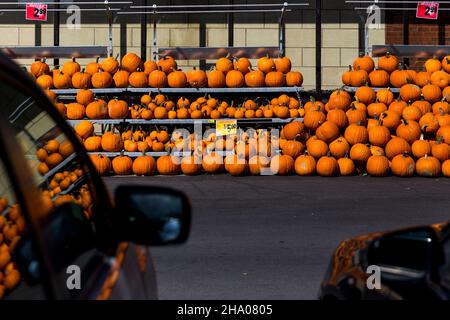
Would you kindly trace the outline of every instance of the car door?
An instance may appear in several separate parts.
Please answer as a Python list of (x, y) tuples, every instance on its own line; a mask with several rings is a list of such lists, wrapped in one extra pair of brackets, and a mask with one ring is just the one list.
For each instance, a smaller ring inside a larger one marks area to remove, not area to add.
[[(16, 190), (17, 203), (8, 204), (7, 215), (15, 206), (26, 225), (12, 244), (11, 257), (14, 267), (22, 271), (20, 282), (32, 287), (41, 287), (47, 298), (68, 299), (147, 298), (143, 275), (140, 271), (136, 253), (128, 254), (131, 244), (115, 242), (111, 233), (109, 215), (112, 209), (109, 196), (78, 141), (55, 109), (49, 108), (50, 104), (44, 94), (11, 62), (0, 56), (1, 69), (0, 74), (0, 94), (4, 97), (0, 102), (0, 132), (4, 154), (5, 167)], [(7, 292), (7, 297), (22, 298), (19, 289), (15, 295), (13, 291)], [(8, 219), (7, 223), (18, 229), (16, 221)], [(125, 276), (129, 273), (133, 274), (132, 278)]]

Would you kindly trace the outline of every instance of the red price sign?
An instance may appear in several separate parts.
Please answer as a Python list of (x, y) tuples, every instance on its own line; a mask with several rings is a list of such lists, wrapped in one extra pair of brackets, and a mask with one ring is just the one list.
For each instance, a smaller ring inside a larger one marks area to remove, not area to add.
[(416, 13), (416, 18), (428, 19), (432, 19), (436, 20), (438, 17), (438, 11), (439, 3), (437, 2), (418, 2)]
[(47, 21), (47, 4), (35, 3), (27, 3), (26, 6), (26, 20), (28, 20)]

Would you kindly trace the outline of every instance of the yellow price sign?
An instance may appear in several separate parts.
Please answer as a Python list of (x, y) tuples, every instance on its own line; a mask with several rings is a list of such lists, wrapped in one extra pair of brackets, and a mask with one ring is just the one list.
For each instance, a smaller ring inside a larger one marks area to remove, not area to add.
[(236, 134), (237, 132), (237, 120), (216, 120), (216, 135), (219, 136), (223, 136), (231, 134)]

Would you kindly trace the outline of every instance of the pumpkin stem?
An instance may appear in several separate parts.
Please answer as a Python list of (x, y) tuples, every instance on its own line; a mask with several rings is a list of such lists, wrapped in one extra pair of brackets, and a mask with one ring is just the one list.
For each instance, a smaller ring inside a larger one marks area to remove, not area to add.
[(437, 144), (441, 144), (443, 140), (443, 136), (439, 136), (437, 140)]

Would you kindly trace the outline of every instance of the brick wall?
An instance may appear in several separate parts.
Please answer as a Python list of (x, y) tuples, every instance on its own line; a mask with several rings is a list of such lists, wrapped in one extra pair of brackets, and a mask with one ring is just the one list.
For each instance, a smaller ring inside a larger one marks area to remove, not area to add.
[[(414, 45), (448, 45), (450, 42), (450, 25), (447, 25), (446, 21), (450, 18), (450, 14), (443, 12), (439, 12), (439, 21), (434, 21), (418, 20), (412, 15), (409, 16), (409, 24), (408, 31), (409, 35), (407, 44)], [(386, 19), (386, 44), (404, 44), (403, 33), (403, 23), (401, 14), (397, 13), (389, 13)], [(413, 58), (409, 58), (409, 67), (416, 70), (422, 70), (425, 59)]]

